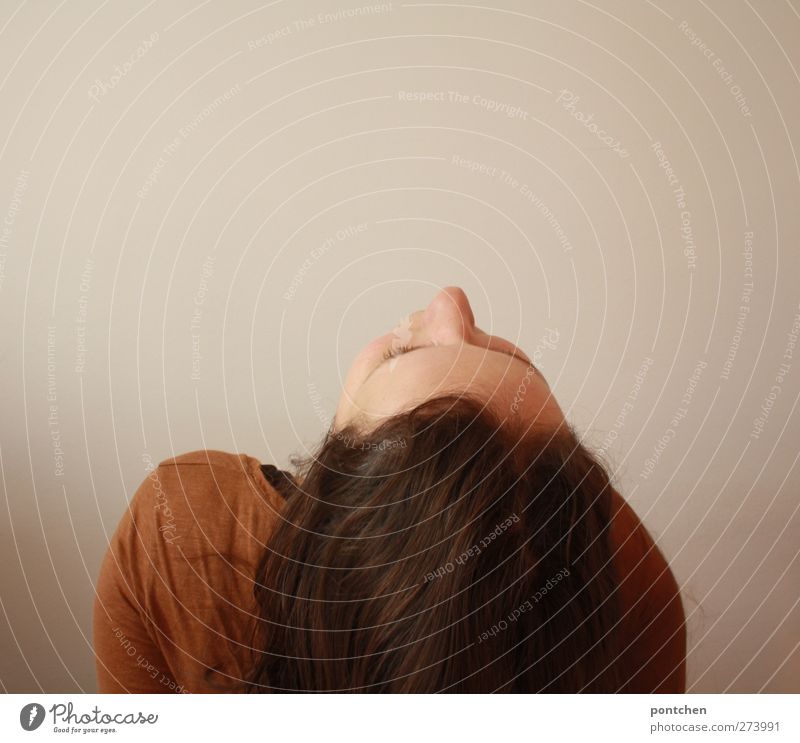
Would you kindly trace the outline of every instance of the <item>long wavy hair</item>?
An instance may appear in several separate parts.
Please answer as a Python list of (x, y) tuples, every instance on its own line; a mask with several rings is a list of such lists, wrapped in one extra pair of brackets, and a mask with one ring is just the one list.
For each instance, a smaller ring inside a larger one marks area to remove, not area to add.
[(297, 473), (277, 484), (286, 502), (257, 569), (255, 595), (260, 614), (252, 638), (252, 670), (245, 680), (247, 692), (611, 692), (619, 690), (614, 627), (620, 616), (609, 536), (612, 491), (606, 469), (584, 448), (569, 425), (527, 428), (501, 418), (476, 398), (461, 394), (441, 396), (390, 418), (368, 433), (352, 427), (328, 433), (313, 457), (294, 461)]

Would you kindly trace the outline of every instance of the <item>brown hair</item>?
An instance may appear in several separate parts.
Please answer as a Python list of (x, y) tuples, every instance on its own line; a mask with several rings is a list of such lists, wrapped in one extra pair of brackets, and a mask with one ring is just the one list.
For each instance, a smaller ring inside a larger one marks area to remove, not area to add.
[(388, 419), (368, 434), (351, 427), (328, 434), (313, 458), (297, 461), (298, 480), (287, 479), (278, 485), (287, 502), (257, 569), (255, 594), (260, 614), (253, 636), (254, 659), (246, 691), (493, 692), (606, 692), (619, 690), (613, 627), (619, 619), (609, 533), (612, 491), (606, 471), (578, 440), (569, 425), (525, 430), (489, 411), (481, 401), (464, 394), (442, 396)]

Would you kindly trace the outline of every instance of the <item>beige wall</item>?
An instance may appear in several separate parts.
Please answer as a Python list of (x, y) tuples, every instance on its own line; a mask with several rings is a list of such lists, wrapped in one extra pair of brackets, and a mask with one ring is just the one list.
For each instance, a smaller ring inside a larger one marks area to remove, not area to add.
[(550, 330), (559, 338), (538, 360), (569, 417), (610, 462), (617, 482), (657, 537), (684, 590), (690, 625), (689, 683), (692, 691), (800, 691), (798, 470), (800, 366), (799, 232), (800, 13), (796, 2), (498, 2), (492, 10), (464, 5), (258, 2), (192, 3), (5, 3), (0, 10), (0, 214), (5, 231), (0, 234), (0, 462), (2, 466), (0, 676), (5, 691), (93, 691), (90, 627), (92, 587), (107, 538), (145, 472), (145, 461), (204, 447), (246, 452), (277, 464), (317, 440), (334, 409), (341, 377), (359, 346), (429, 300), (439, 285), (458, 284), (470, 294), (481, 325), (532, 350)]

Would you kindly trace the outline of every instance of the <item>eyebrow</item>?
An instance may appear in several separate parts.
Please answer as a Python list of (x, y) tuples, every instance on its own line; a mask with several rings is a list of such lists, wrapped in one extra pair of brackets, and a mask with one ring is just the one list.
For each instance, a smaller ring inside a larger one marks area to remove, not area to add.
[[(399, 357), (400, 356), (409, 354), (419, 350), (437, 347), (437, 346), (420, 345), (410, 349), (409, 350), (382, 360), (378, 365), (373, 368), (364, 380), (365, 381), (376, 371), (390, 361)], [(515, 353), (498, 349), (488, 349), (487, 347), (486, 351), (503, 354), (520, 361), (529, 367), (533, 367), (533, 363), (528, 361)]]

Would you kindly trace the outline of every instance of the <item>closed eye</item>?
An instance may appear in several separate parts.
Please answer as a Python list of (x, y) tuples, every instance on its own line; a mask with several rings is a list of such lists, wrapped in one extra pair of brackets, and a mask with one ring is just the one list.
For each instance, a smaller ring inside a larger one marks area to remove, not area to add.
[(396, 348), (392, 347), (388, 348), (383, 354), (383, 360), (385, 361), (391, 358), (401, 355), (417, 348), (420, 348), (417, 346), (413, 347), (404, 345)]
[[(405, 345), (397, 347), (390, 347), (383, 352), (382, 361), (386, 361), (393, 358), (423, 347), (424, 346), (410, 346)], [(499, 352), (528, 363), (530, 363), (512, 351), (500, 349), (488, 349), (490, 350)]]

